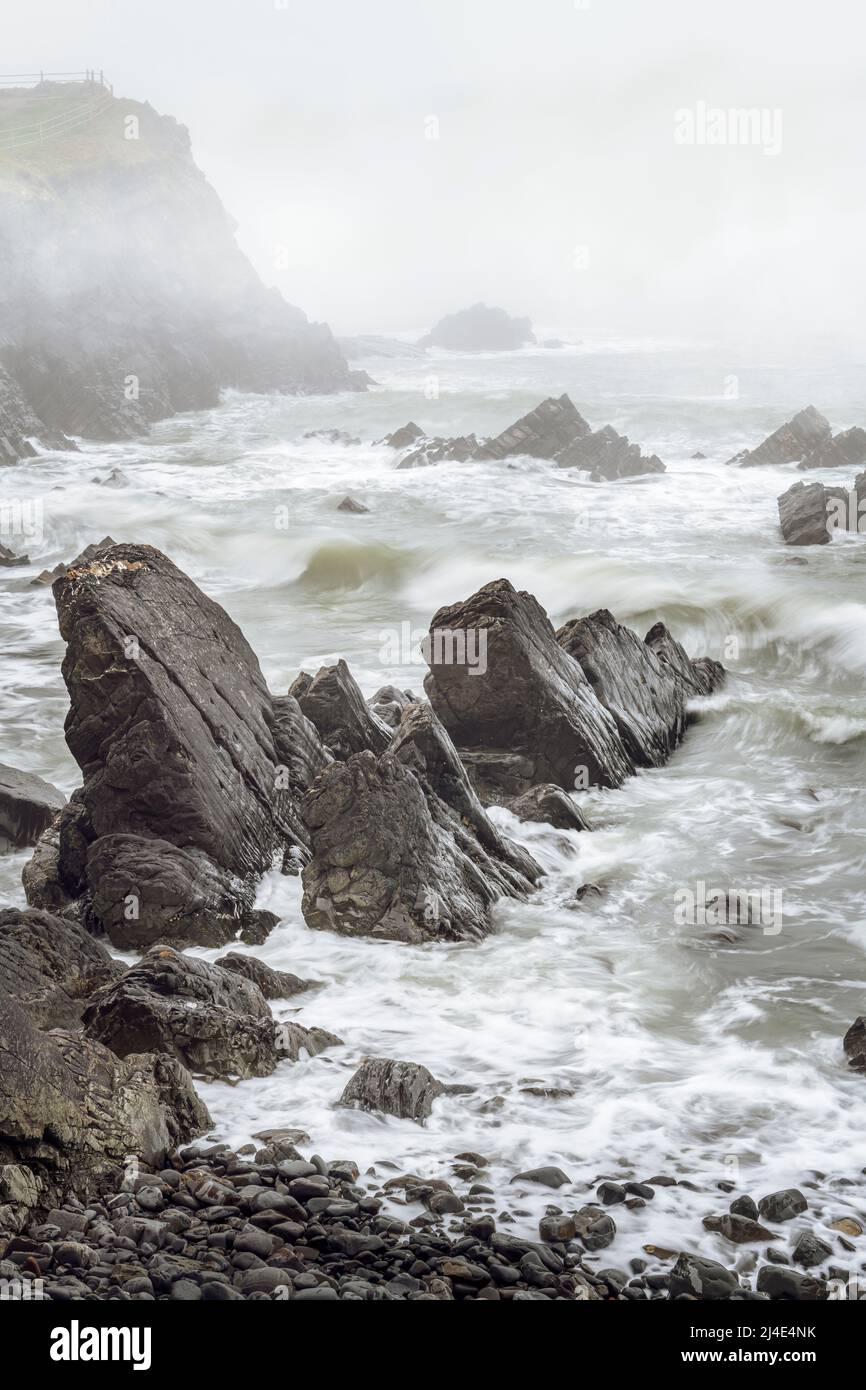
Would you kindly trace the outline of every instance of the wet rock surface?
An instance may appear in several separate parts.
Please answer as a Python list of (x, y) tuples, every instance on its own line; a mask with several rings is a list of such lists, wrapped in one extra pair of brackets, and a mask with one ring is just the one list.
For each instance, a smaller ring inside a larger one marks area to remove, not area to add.
[(65, 804), (66, 798), (59, 790), (35, 774), (24, 772), (5, 764), (0, 764), (0, 850), (34, 845)]
[(17, 1000), (37, 1028), (68, 1027), (77, 1023), (90, 996), (122, 974), (122, 966), (111, 957), (103, 945), (91, 936), (75, 921), (38, 910), (9, 908), (0, 910), (0, 991)]

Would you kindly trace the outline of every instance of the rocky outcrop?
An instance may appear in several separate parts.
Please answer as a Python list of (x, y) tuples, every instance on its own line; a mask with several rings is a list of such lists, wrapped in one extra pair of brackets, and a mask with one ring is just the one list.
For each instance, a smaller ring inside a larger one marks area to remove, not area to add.
[(60, 791), (35, 774), (24, 772), (5, 764), (0, 764), (0, 850), (35, 845), (40, 836), (49, 827), (67, 800)]
[(499, 459), (518, 454), (522, 454), (543, 459), (557, 459), (559, 455), (592, 433), (590, 426), (579, 413), (568, 395), (557, 398), (548, 398), (497, 436), (486, 441), (480, 451), (480, 456)]
[[(459, 750), (483, 802), (510, 800), (536, 785), (550, 783), (566, 790), (593, 785), (618, 787), (634, 769), (612, 715), (602, 706), (579, 664), (557, 642), (552, 625), (536, 599), (502, 579), (487, 585), (466, 601), (437, 611), (431, 625), (430, 670), (424, 684), (431, 704)], [(454, 659), (446, 644), (432, 642), (433, 633), (462, 633), (467, 652), (471, 643), (485, 659), (474, 664)]]
[(589, 828), (584, 816), (570, 796), (559, 787), (551, 784), (540, 784), (532, 787), (509, 803), (509, 810), (522, 821), (548, 824), (557, 829), (582, 831)]
[(249, 953), (232, 952), (218, 958), (215, 964), (221, 968), (239, 975), (258, 987), (265, 999), (270, 1000), (287, 998), (311, 988), (314, 982), (302, 979), (292, 973), (275, 970), (259, 958)]
[(49, 1207), (72, 1192), (84, 1202), (134, 1156), (159, 1168), (167, 1151), (205, 1131), (212, 1124), (207, 1110), (195, 1094), (188, 1072), (171, 1056), (131, 1055), (122, 1059), (98, 1042), (68, 1030), (38, 1031), (19, 1002), (0, 991), (0, 1228), (17, 1229), (29, 1210)]
[(293, 841), (297, 813), (275, 742), (273, 705), (254, 654), (233, 622), (160, 552), (147, 546), (118, 545), (87, 564), (73, 567), (53, 586), (62, 635), (68, 644), (62, 667), (71, 702), (65, 735), (84, 777), (77, 814), (79, 873), (82, 868), (93, 916), (119, 946), (144, 946), (165, 938), (213, 945), (228, 941), (255, 917), (252, 905), (256, 882), (278, 849)]
[[(170, 117), (159, 115), (149, 104), (107, 97), (98, 119), (23, 149), (19, 158), (6, 154), (0, 204), (0, 314), (4, 327), (0, 393), (0, 448), (9, 458), (32, 453), (31, 436), (49, 447), (62, 447), (61, 433), (113, 440), (144, 432), (153, 421), (179, 411), (213, 406), (225, 386), (247, 391), (328, 392), (360, 387), (326, 325), (314, 324), (260, 279), (235, 242), (233, 223), (193, 160), (188, 132)], [(44, 93), (69, 106), (77, 99), (73, 85), (51, 90)], [(124, 138), (133, 121), (137, 139)], [(4, 101), (0, 127), (11, 107)]]
[(627, 437), (620, 435), (612, 426), (608, 425), (599, 430), (576, 440), (557, 455), (557, 462), (560, 467), (571, 467), (589, 472), (593, 481), (611, 480), (666, 472), (665, 465), (655, 454), (644, 456), (638, 444), (630, 443)]
[(410, 421), (405, 425), (385, 436), (382, 440), (377, 442), (397, 450), (402, 450), (410, 447), (424, 437), (424, 432), (414, 421)]
[(121, 975), (122, 967), (112, 959), (107, 950), (77, 923), (42, 911), (11, 908), (0, 911), (0, 992), (13, 998), (26, 1010), (31, 1023), (40, 1028), (71, 1027), (77, 1024), (89, 996)]
[(97, 992), (83, 1013), (86, 1033), (121, 1057), (144, 1052), (169, 1055), (196, 1073), (210, 1077), (270, 1075), (279, 1061), (274, 1020), (270, 1008), (257, 985), (237, 973), (182, 954), (167, 946), (156, 946), (112, 984)]
[(392, 731), (377, 716), (365, 700), (345, 661), (341, 659), (336, 665), (320, 668), (313, 678), (303, 671), (293, 684), (289, 692), (296, 700), (303, 714), (315, 727), (329, 754), (336, 759), (345, 760), (355, 753), (368, 749), (377, 754), (384, 751), (390, 741)]
[(434, 347), (457, 351), (509, 351), (535, 341), (530, 318), (512, 318), (501, 308), (480, 303), (446, 316), (437, 323), (429, 333), (419, 340), (418, 348)]
[(859, 1016), (852, 1024), (845, 1034), (843, 1041), (844, 1051), (849, 1064), (856, 1071), (866, 1073), (866, 1016)]
[(744, 450), (729, 461), (742, 467), (791, 463), (796, 461), (801, 469), (821, 468), (862, 465), (866, 460), (866, 431), (859, 427), (853, 427), (833, 435), (831, 426), (825, 417), (810, 405), (784, 424), (753, 450)]
[(856, 478), (851, 489), (801, 481), (796, 483), (778, 498), (779, 519), (784, 540), (788, 544), (798, 546), (828, 544), (838, 530), (861, 534), (866, 528), (866, 471)]
[(705, 657), (690, 659), (684, 648), (670, 633), (664, 623), (658, 622), (647, 633), (644, 641), (664, 666), (669, 669), (684, 688), (687, 697), (709, 696), (724, 682), (726, 674), (723, 665), (711, 658)]
[(348, 1107), (381, 1113), (423, 1122), (432, 1112), (433, 1102), (447, 1090), (425, 1067), (415, 1063), (378, 1058), (365, 1060), (351, 1078), (342, 1095), (340, 1104)]
[(431, 437), (423, 436), (415, 442), (409, 453), (404, 456), (397, 465), (398, 470), (408, 470), (445, 462), (464, 462), (476, 456), (479, 446), (477, 438), (473, 433), (467, 436), (445, 438), (439, 436)]
[(696, 682), (684, 682), (673, 665), (658, 656), (649, 643), (640, 641), (636, 634), (616, 621), (608, 610), (600, 610), (585, 618), (572, 620), (557, 632), (557, 640), (582, 668), (599, 700), (613, 716), (630, 757), (637, 766), (662, 766), (680, 741), (686, 728), (686, 704)]
[(417, 701), (417, 697), (410, 691), (404, 691), (392, 685), (388, 685), (380, 688), (367, 702), (375, 715), (392, 730), (397, 727), (407, 706)]

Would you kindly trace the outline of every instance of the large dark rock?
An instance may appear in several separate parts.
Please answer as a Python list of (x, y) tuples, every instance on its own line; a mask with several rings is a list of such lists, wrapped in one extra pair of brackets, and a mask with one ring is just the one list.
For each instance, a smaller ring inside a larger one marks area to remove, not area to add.
[(326, 768), (309, 792), (303, 807), (313, 846), (313, 858), (303, 871), (303, 913), (309, 926), (352, 936), (371, 936), (419, 943), (439, 939), (479, 939), (491, 931), (490, 909), (505, 887), (504, 873), (494, 882), (456, 840), (451, 829), (437, 824), (417, 777), (392, 753), (375, 756), (367, 750)]
[(437, 323), (429, 333), (420, 339), (417, 346), (421, 348), (433, 347), (459, 351), (507, 351), (535, 341), (530, 318), (512, 318), (502, 309), (479, 302), (471, 307), (446, 316)]
[(813, 406), (809, 406), (780, 427), (753, 450), (744, 450), (728, 462), (744, 467), (799, 462), (830, 444), (832, 433), (829, 423)]
[(671, 1272), (669, 1286), (669, 1297), (674, 1300), (682, 1294), (701, 1300), (726, 1300), (739, 1288), (739, 1282), (735, 1273), (716, 1262), (706, 1258), (681, 1252)]
[(273, 704), (254, 655), (233, 621), (163, 554), (148, 546), (117, 545), (83, 565), (73, 567), (53, 585), (62, 634), (68, 645), (62, 668), (72, 704), (66, 723), (67, 742), (84, 775), (80, 801), (87, 832), (86, 873), (97, 922), (107, 927), (117, 945), (143, 945), (171, 933), (172, 920), (178, 921), (178, 940), (193, 940), (212, 906), (215, 926), (203, 930), (207, 945), (230, 940), (251, 912), (256, 882), (277, 851), (295, 839), (298, 812), (275, 745)]
[(138, 962), (94, 996), (82, 1015), (87, 1034), (122, 1057), (141, 1052), (168, 1054), (195, 1072), (214, 1077), (233, 1075), (244, 1077), (270, 1075), (279, 1061), (274, 1020), (268, 1004), (257, 985), (237, 973), (182, 954), (167, 946), (155, 946)]
[(522, 821), (548, 824), (558, 829), (582, 831), (589, 828), (584, 816), (570, 796), (559, 787), (549, 784), (540, 784), (528, 790), (509, 804), (510, 811)]
[(821, 1301), (826, 1299), (828, 1294), (827, 1286), (820, 1280), (787, 1267), (769, 1263), (759, 1268), (756, 1285), (757, 1291), (766, 1295), (772, 1300), (787, 1301)]
[(486, 441), (479, 451), (481, 456), (501, 459), (512, 455), (523, 454), (544, 459), (555, 459), (565, 450), (591, 434), (591, 428), (579, 413), (568, 395), (557, 398), (548, 398), (497, 436)]
[(249, 953), (231, 952), (220, 958), (214, 963), (221, 968), (240, 975), (258, 987), (265, 999), (281, 999), (290, 997), (311, 987), (312, 981), (302, 979), (292, 973), (275, 970), (259, 958)]
[(107, 950), (76, 922), (38, 910), (10, 908), (0, 911), (0, 992), (13, 997), (26, 1009), (31, 1020), (37, 1027), (48, 1028), (73, 1026), (79, 1019), (89, 996), (122, 974), (122, 966), (112, 959)]
[[(508, 800), (543, 782), (569, 790), (586, 785), (619, 786), (634, 769), (612, 715), (602, 706), (580, 666), (557, 642), (551, 623), (535, 598), (501, 579), (487, 585), (466, 601), (439, 610), (433, 619), (427, 657), (430, 670), (424, 684), (431, 703), (467, 765), (483, 802)], [(459, 661), (460, 645), (441, 641), (446, 633), (462, 638), (464, 659)]]
[[(73, 1031), (38, 1032), (21, 1003), (0, 991), (0, 1174), (6, 1205), (1, 1207), (0, 1228), (14, 1228), (29, 1208), (48, 1208), (71, 1192), (84, 1201), (134, 1156), (153, 1166), (161, 1167), (167, 1151), (205, 1131), (212, 1124), (207, 1110), (195, 1093), (188, 1073), (173, 1056), (131, 1055), (122, 1059), (100, 1043)], [(17, 1187), (19, 1200), (10, 1200), (10, 1185)]]
[(856, 478), (851, 489), (801, 481), (794, 484), (778, 498), (778, 509), (783, 538), (787, 544), (799, 546), (828, 544), (837, 530), (859, 532), (866, 530), (866, 471)]
[(646, 634), (644, 641), (663, 665), (671, 671), (684, 688), (688, 696), (709, 696), (725, 681), (725, 669), (719, 662), (707, 657), (691, 659), (683, 647), (671, 634), (663, 622), (658, 622)]
[(35, 774), (24, 772), (5, 764), (0, 764), (0, 850), (34, 845), (65, 804), (66, 799), (60, 791)]
[(353, 754), (368, 749), (377, 755), (386, 749), (391, 737), (391, 730), (373, 711), (365, 700), (345, 661), (341, 659), (336, 665), (320, 668), (313, 678), (303, 671), (290, 688), (289, 695), (295, 698), (304, 716), (313, 724), (329, 753), (335, 758), (345, 760)]
[(377, 1058), (365, 1060), (351, 1078), (344, 1090), (340, 1102), (344, 1106), (422, 1121), (431, 1115), (433, 1102), (447, 1089), (424, 1067), (416, 1063)]
[(612, 426), (608, 425), (599, 430), (576, 440), (557, 455), (557, 463), (562, 467), (572, 467), (589, 472), (593, 481), (611, 480), (620, 478), (662, 473), (666, 471), (664, 463), (654, 454), (647, 456), (642, 454), (640, 446), (621, 435)]
[(815, 449), (807, 454), (798, 465), (800, 470), (831, 467), (858, 466), (866, 462), (866, 430), (856, 426), (838, 433), (827, 442), (823, 442)]
[(691, 692), (672, 665), (658, 656), (649, 643), (641, 641), (634, 632), (618, 623), (608, 610), (600, 610), (584, 618), (572, 620), (557, 632), (557, 640), (582, 668), (599, 700), (613, 716), (630, 757), (637, 766), (662, 766), (682, 738), (686, 725), (686, 702)]
[(866, 1016), (859, 1016), (852, 1024), (845, 1034), (843, 1041), (843, 1048), (849, 1064), (854, 1070), (866, 1073)]

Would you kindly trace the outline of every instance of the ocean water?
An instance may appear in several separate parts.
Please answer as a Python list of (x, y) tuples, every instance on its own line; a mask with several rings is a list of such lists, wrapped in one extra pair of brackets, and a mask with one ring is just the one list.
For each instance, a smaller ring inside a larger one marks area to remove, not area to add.
[[(105, 535), (158, 545), (228, 610), (250, 639), (273, 691), (283, 692), (298, 672), (344, 656), (367, 694), (388, 681), (421, 691), (424, 670), (411, 646), (437, 608), (502, 575), (535, 594), (556, 623), (604, 606), (641, 634), (661, 617), (692, 654), (720, 658), (730, 673), (666, 768), (639, 774), (620, 790), (579, 796), (594, 830), (579, 834), (517, 824), (503, 808), (495, 818), (542, 861), (547, 875), (532, 902), (499, 904), (496, 933), (483, 943), (416, 946), (349, 940), (305, 928), (298, 881), (270, 875), (259, 902), (281, 913), (281, 923), (258, 953), (271, 964), (320, 981), (320, 988), (274, 1006), (276, 1015), (335, 1030), (345, 1045), (257, 1080), (200, 1086), (221, 1137), (240, 1144), (261, 1128), (296, 1125), (310, 1133), (309, 1150), (429, 1176), (450, 1177), (453, 1156), (469, 1148), (486, 1156), (498, 1211), (510, 1211), (517, 1231), (532, 1232), (548, 1201), (568, 1209), (589, 1199), (599, 1178), (677, 1177), (642, 1210), (612, 1209), (619, 1235), (597, 1262), (619, 1266), (645, 1246), (697, 1250), (748, 1272), (760, 1247), (736, 1248), (702, 1228), (701, 1217), (728, 1209), (721, 1180), (755, 1196), (794, 1183), (810, 1197), (809, 1216), (783, 1226), (783, 1249), (805, 1224), (835, 1243), (829, 1222), (866, 1213), (866, 1081), (846, 1069), (840, 1039), (866, 1004), (866, 690), (866, 543), (854, 536), (796, 553), (780, 541), (775, 498), (799, 475), (794, 467), (734, 471), (724, 461), (812, 402), (839, 428), (865, 421), (862, 366), (816, 352), (794, 363), (697, 343), (590, 342), (566, 349), (364, 362), (378, 385), (365, 395), (302, 399), (229, 395), (218, 410), (164, 421), (145, 439), (47, 455), (1, 471), (2, 499), (35, 534), (1, 539), (31, 553), (29, 570), (0, 570), (2, 760), (39, 773), (70, 793), (79, 780), (62, 735), (67, 704), (52, 594), (28, 579)], [(604, 484), (529, 458), (395, 471), (393, 452), (370, 442), (412, 418), (430, 433), (495, 433), (548, 395), (566, 391), (595, 428), (609, 422), (667, 462), (665, 475)], [(426, 1125), (339, 1109), (340, 1091), (363, 1055), (411, 1059), (472, 1093), (440, 1099)], [(725, 930), (681, 920), (677, 894), (707, 890), (764, 892), (782, 907), (769, 924)], [(574, 1181), (557, 1193), (510, 1184), (517, 1171), (553, 1162)], [(0, 896), (22, 904), (20, 853), (0, 857)], [(359, 446), (303, 439), (306, 430), (345, 429)], [(335, 510), (347, 492), (371, 508), (365, 516)], [(604, 891), (575, 909), (574, 890), (587, 881)], [(835, 1247), (837, 1263), (854, 1269), (863, 1258)]]

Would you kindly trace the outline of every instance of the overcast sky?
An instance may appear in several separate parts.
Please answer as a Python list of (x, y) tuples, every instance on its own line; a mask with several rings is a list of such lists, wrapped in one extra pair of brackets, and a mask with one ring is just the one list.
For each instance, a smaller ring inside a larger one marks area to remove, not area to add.
[[(239, 223), (238, 238), (266, 280), (336, 332), (422, 330), (442, 314), (479, 299), (583, 335), (618, 334), (700, 337), (840, 333), (859, 348), (864, 316), (864, 186), (866, 21), (856, 0), (587, 0), (440, 0), (4, 0), (3, 72), (103, 67), (118, 94), (147, 101), (189, 126), (196, 158)], [(754, 144), (737, 143), (708, 109), (762, 108), (766, 125)], [(711, 117), (724, 143), (698, 143)], [(274, 263), (283, 246), (287, 269)]]

